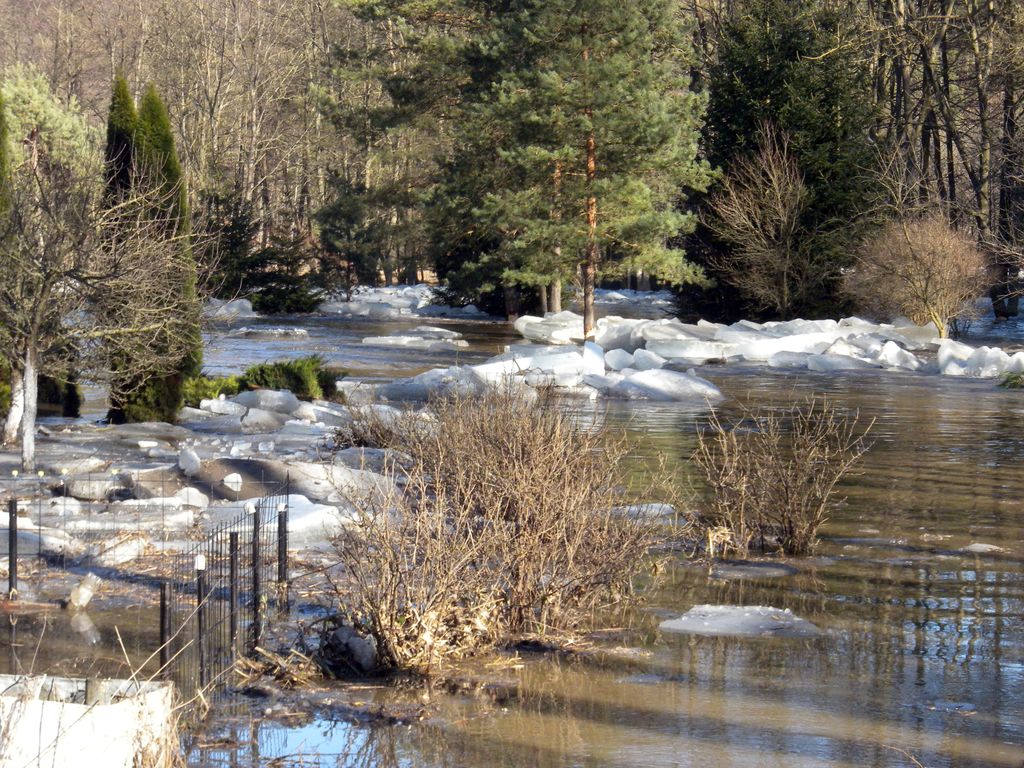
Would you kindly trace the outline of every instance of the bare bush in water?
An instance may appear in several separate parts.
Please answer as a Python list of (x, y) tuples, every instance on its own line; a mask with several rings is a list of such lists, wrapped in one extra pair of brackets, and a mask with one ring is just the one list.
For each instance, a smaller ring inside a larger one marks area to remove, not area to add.
[(398, 481), (390, 494), (356, 500), (356, 522), (336, 537), (333, 544), (350, 579), (337, 587), (339, 604), (355, 626), (374, 637), (382, 666), (426, 671), (443, 659), (511, 640), (523, 634), (570, 630), (584, 625), (599, 608), (631, 597), (633, 578), (662, 529), (620, 487), (627, 449), (624, 439), (581, 426), (570, 414), (527, 402), (516, 394), (498, 392), (479, 397), (434, 402), (430, 429), (416, 428), (387, 443), (407, 456), (392, 473)]
[(763, 550), (774, 548), (783, 554), (798, 555), (808, 554), (816, 547), (818, 530), (827, 520), (830, 509), (840, 502), (835, 493), (838, 482), (852, 471), (867, 448), (866, 434), (870, 428), (858, 430), (856, 416), (844, 416), (826, 398), (812, 398), (785, 411), (746, 412), (737, 422), (725, 426), (713, 412), (708, 432), (700, 433), (693, 459), (705, 480), (704, 502), (697, 521), (708, 537), (710, 551), (720, 544), (723, 550), (745, 555), (752, 546)]

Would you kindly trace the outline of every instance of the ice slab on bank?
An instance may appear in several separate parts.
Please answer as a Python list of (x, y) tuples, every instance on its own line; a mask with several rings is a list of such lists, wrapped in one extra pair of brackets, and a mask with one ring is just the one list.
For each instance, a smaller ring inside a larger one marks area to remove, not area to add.
[(696, 605), (679, 618), (662, 622), (659, 627), (662, 632), (682, 633), (709, 636), (758, 637), (809, 638), (820, 636), (822, 632), (812, 623), (795, 615), (788, 609), (758, 606)]

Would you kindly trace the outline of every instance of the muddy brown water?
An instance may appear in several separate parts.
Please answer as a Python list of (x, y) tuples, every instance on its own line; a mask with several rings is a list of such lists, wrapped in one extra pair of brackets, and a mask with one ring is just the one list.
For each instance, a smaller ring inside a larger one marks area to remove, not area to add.
[[(847, 500), (825, 527), (815, 557), (788, 561), (797, 573), (773, 578), (744, 577), (740, 568), (720, 579), (678, 557), (666, 580), (606, 643), (626, 650), (583, 661), (524, 654), (521, 667), (493, 671), (501, 695), (434, 693), (413, 725), (372, 725), (327, 705), (313, 719), (252, 721), (251, 715), (276, 708), (262, 703), (212, 723), (205, 743), (190, 754), (192, 765), (539, 766), (1003, 766), (1019, 768), (1024, 760), (1024, 393), (1000, 390), (993, 382), (867, 371), (842, 374), (784, 373), (760, 367), (709, 367), (700, 371), (730, 396), (721, 409), (726, 420), (737, 412), (737, 403), (783, 407), (812, 393), (824, 393), (872, 428), (873, 443), (859, 474), (841, 487)], [(658, 622), (704, 603), (785, 607), (821, 628), (823, 636), (809, 640), (704, 637), (659, 634)], [(599, 405), (595, 416), (630, 429), (636, 472), (644, 472), (659, 450), (684, 470), (703, 411), (671, 404)], [(374, 703), (421, 702), (425, 694), (389, 691), (385, 686), (359, 695)], [(454, 362), (430, 358), (386, 365), (385, 376)], [(480, 332), (470, 355), (506, 342), (505, 331)], [(214, 739), (241, 742), (242, 749), (226, 749)]]

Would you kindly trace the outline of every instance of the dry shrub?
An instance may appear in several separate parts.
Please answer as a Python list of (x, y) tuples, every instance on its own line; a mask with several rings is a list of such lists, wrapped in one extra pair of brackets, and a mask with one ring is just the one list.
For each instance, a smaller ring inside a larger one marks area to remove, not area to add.
[(812, 198), (789, 144), (788, 136), (765, 123), (757, 133), (757, 152), (738, 159), (729, 169), (712, 196), (704, 222), (717, 237), (729, 246), (728, 252), (711, 256), (713, 266), (726, 281), (737, 288), (758, 307), (786, 316), (818, 295), (833, 273), (827, 252), (816, 243), (815, 232), (808, 230), (802, 221)]
[(337, 592), (348, 620), (375, 639), (382, 666), (427, 671), (441, 660), (510, 640), (523, 633), (575, 629), (586, 623), (596, 609), (632, 595), (631, 580), (661, 529), (637, 509), (623, 510), (633, 501), (619, 485), (627, 445), (599, 430), (582, 428), (565, 412), (528, 403), (514, 393), (498, 392), (475, 398), (460, 398), (432, 403), (432, 429), (412, 429), (401, 444), (389, 444), (411, 458), (395, 471), (402, 479), (389, 499), (355, 499), (359, 519), (333, 542), (350, 579)]
[(781, 554), (804, 555), (815, 549), (817, 531), (826, 520), (830, 509), (837, 504), (836, 484), (853, 469), (867, 448), (866, 435), (869, 429), (857, 430), (857, 416), (845, 417), (825, 398), (813, 398), (784, 412), (746, 412), (741, 420), (725, 427), (713, 413), (710, 432), (700, 434), (693, 458), (706, 481), (704, 505), (698, 521), (708, 537), (709, 549), (722, 544), (723, 550), (745, 555), (752, 546), (761, 549), (776, 548)]
[(905, 315), (919, 325), (934, 323), (942, 337), (947, 336), (949, 324), (955, 320), (969, 319), (974, 315), (976, 298), (986, 291), (990, 283), (988, 260), (970, 235), (951, 228), (941, 213), (935, 212), (914, 219), (891, 221), (863, 243), (857, 255), (856, 268), (846, 278), (846, 289), (861, 307), (879, 316)]
[(333, 447), (337, 450), (353, 447), (376, 448), (398, 448), (406, 443), (409, 435), (416, 433), (423, 429), (424, 422), (422, 414), (409, 410), (398, 410), (388, 407), (361, 406), (348, 408), (353, 418), (350, 423), (335, 430), (333, 434)]

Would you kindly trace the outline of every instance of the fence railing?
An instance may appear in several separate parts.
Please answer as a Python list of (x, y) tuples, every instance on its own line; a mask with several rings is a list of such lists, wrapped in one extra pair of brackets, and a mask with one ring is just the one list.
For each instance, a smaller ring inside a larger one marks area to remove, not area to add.
[(239, 517), (219, 526), (189, 550), (171, 557), (169, 577), (161, 584), (160, 619), (160, 662), (163, 673), (174, 680), (186, 698), (201, 690), (208, 692), (222, 686), (239, 655), (251, 653), (259, 646), (272, 615), (271, 605), (279, 612), (287, 609), (289, 598), (288, 553), (288, 517), (287, 494), (282, 494), (251, 502)]
[[(77, 483), (95, 483), (97, 492), (110, 483), (112, 494), (90, 502), (76, 497), (70, 478), (33, 476), (0, 480), (0, 493), (7, 495), (8, 597), (18, 596), (19, 560), (38, 557), (53, 567), (83, 572), (88, 570), (144, 583), (148, 589), (158, 588), (160, 597), (159, 674), (175, 681), (187, 701), (202, 690), (206, 695), (228, 683), (229, 672), (240, 654), (250, 654), (260, 645), (270, 620), (289, 604), (288, 533), (289, 480), (256, 479), (246, 489), (262, 495), (234, 502), (221, 500), (242, 510), (222, 523), (210, 524), (225, 515), (224, 506), (202, 507), (182, 502), (169, 491), (141, 499), (121, 498), (114, 475), (100, 474), (73, 478)], [(103, 563), (102, 554), (135, 538), (143, 542), (138, 551), (129, 546), (121, 563)]]

